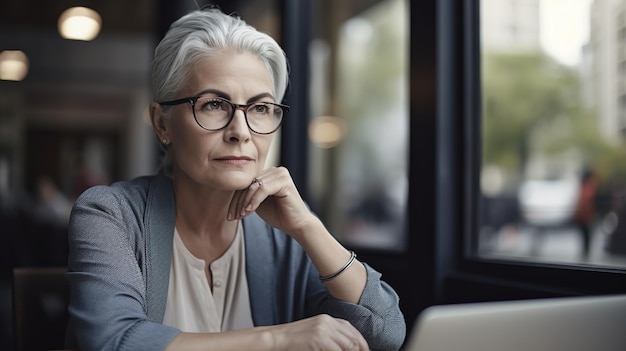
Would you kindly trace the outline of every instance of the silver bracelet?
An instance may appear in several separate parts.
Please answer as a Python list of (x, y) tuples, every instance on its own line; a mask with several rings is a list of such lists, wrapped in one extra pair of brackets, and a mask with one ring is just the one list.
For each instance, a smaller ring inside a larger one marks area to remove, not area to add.
[(349, 259), (344, 265), (344, 266), (334, 273), (326, 276), (320, 276), (319, 278), (321, 282), (324, 282), (329, 281), (335, 278), (346, 270), (354, 261), (356, 257), (356, 253), (354, 251), (350, 250), (351, 255)]

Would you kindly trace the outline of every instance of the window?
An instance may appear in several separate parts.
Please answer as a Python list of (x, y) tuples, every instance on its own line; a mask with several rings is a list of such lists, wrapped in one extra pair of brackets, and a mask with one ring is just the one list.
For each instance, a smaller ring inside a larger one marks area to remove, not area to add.
[[(502, 10), (502, 3), (510, 0), (482, 0), (480, 4), (480, 60), (482, 103), (481, 127), (480, 215), (478, 223), (477, 252), (481, 258), (514, 260), (525, 262), (581, 265), (603, 267), (626, 268), (626, 147), (624, 131), (623, 97), (626, 87), (621, 63), (626, 47), (618, 34), (624, 31), (626, 23), (617, 20), (626, 7), (626, 1), (586, 0), (515, 0), (520, 15)], [(517, 26), (518, 33), (508, 38), (493, 23), (505, 24)]]
[(318, 21), (314, 23), (314, 39), (309, 49), (311, 66), (311, 120), (308, 129), (311, 144), (309, 148), (309, 192), (312, 198), (311, 204), (333, 233), (345, 244), (357, 247), (372, 248), (397, 252), (405, 249), (406, 233), (405, 219), (408, 181), (407, 177), (408, 127), (408, 5), (406, 0), (362, 0), (348, 3), (328, 1), (315, 3)]

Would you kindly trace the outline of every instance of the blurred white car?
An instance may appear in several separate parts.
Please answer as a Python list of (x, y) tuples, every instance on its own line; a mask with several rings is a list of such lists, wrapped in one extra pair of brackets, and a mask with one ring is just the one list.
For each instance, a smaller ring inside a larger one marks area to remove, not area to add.
[(528, 180), (523, 183), (519, 190), (519, 197), (521, 214), (526, 223), (538, 226), (559, 226), (568, 224), (571, 220), (576, 209), (579, 186), (578, 180), (574, 178), (564, 178), (566, 179), (548, 180)]

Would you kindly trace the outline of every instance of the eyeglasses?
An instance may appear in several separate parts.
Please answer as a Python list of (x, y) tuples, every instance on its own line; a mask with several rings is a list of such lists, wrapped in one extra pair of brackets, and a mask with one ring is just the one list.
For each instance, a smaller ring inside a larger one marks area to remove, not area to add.
[(249, 129), (258, 134), (270, 134), (276, 131), (280, 126), (282, 122), (284, 114), (289, 111), (289, 106), (285, 105), (267, 102), (256, 102), (244, 105), (240, 104), (235, 104), (225, 99), (217, 97), (210, 97), (196, 96), (158, 103), (165, 106), (172, 106), (187, 103), (191, 105), (194, 118), (198, 125), (205, 130), (216, 131), (226, 128), (232, 122), (236, 109), (241, 109), (244, 113), (245, 120)]

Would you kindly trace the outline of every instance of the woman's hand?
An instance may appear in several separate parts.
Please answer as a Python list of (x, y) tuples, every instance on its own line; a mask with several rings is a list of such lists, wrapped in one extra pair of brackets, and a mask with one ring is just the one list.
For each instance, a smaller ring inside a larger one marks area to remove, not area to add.
[(229, 220), (240, 219), (256, 211), (268, 224), (290, 235), (296, 235), (306, 227), (318, 220), (310, 211), (302, 199), (286, 167), (273, 167), (265, 170), (251, 181), (250, 186), (245, 189), (236, 191), (231, 201), (228, 216)]
[(271, 331), (275, 345), (275, 350), (282, 350), (286, 351), (297, 350), (356, 351), (365, 351), (369, 350), (367, 342), (357, 329), (345, 320), (332, 317), (324, 314), (293, 322), (272, 327)]
[[(349, 258), (350, 254), (328, 231), (320, 220), (309, 209), (301, 198), (287, 169), (283, 167), (265, 169), (253, 180), (247, 188), (235, 192), (230, 204), (227, 219), (232, 220), (239, 219), (256, 211), (264, 221), (295, 239), (304, 249), (319, 273), (323, 276), (332, 274), (344, 265)], [(325, 283), (331, 295), (337, 299), (357, 304), (360, 299), (367, 281), (367, 274), (364, 266), (360, 264), (353, 264), (334, 280)]]

